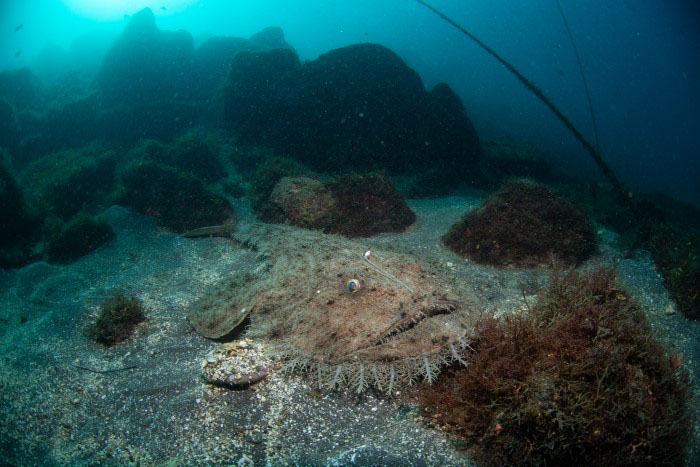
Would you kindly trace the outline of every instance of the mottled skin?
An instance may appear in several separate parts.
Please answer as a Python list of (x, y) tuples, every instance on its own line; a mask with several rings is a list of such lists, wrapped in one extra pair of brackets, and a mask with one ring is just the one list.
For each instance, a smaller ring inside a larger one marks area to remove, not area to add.
[[(190, 321), (199, 332), (208, 337), (221, 337), (229, 332), (249, 314), (251, 318), (250, 336), (270, 339), (292, 368), (313, 373), (321, 386), (335, 387), (347, 382), (361, 391), (372, 385), (390, 390), (401, 382), (412, 382), (421, 376), (431, 382), (445, 363), (462, 358), (471, 330), (468, 296), (457, 295), (460, 291), (451, 278), (427, 271), (410, 257), (373, 249), (369, 257), (365, 257), (366, 247), (345, 238), (292, 227), (254, 224), (234, 237), (242, 244), (257, 250), (262, 260), (256, 276), (245, 280), (226, 280), (191, 312)], [(350, 291), (348, 282), (359, 281), (360, 287)]]

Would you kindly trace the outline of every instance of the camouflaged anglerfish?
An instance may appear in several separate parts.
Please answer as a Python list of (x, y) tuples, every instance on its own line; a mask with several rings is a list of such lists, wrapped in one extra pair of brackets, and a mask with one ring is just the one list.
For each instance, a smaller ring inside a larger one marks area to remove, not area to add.
[(329, 389), (350, 385), (358, 392), (374, 387), (391, 393), (399, 387), (422, 379), (432, 383), (444, 366), (454, 361), (465, 363), (464, 357), (472, 330), (472, 316), (469, 298), (462, 293), (450, 277), (427, 271), (410, 257), (374, 249), (369, 254), (362, 245), (342, 237), (288, 226), (253, 224), (233, 238), (258, 252), (259, 266), (253, 273), (224, 280), (206, 297), (197, 304), (188, 318), (198, 332), (209, 338), (219, 338), (233, 330), (248, 315), (251, 319), (248, 337), (268, 338), (285, 362), (285, 368), (310, 374), (320, 388)]

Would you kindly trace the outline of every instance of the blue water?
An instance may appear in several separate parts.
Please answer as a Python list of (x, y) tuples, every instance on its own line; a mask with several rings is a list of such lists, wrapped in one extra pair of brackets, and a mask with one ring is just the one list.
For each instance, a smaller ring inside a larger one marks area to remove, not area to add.
[[(574, 172), (595, 175), (596, 171), (576, 140), (512, 75), (459, 32), (414, 1), (276, 1), (232, 2), (224, 0), (195, 1), (121, 2), (77, 0), (53, 1), (3, 1), (0, 6), (0, 70), (29, 66), (44, 80), (50, 81), (68, 70), (76, 70), (88, 79), (93, 76), (105, 51), (133, 13), (147, 5), (155, 12), (159, 28), (173, 30), (182, 28), (191, 32), (197, 45), (211, 35), (249, 36), (267, 26), (280, 26), (302, 59), (313, 59), (327, 50), (359, 42), (376, 42), (391, 48), (420, 74), (427, 88), (441, 81), (447, 82), (461, 98), (481, 137), (509, 136), (532, 143), (557, 158)], [(695, 138), (700, 132), (700, 31), (697, 27), (700, 9), (694, 1), (659, 2), (651, 0), (610, 2), (602, 0), (579, 2), (560, 0), (581, 57), (599, 127), (601, 153), (632, 191), (660, 191), (700, 205), (700, 165)], [(536, 83), (591, 141), (595, 138), (577, 62), (554, 0), (484, 2), (434, 0), (433, 5), (473, 32)]]
[[(306, 464), (390, 463), (462, 465), (461, 447), (411, 417), (413, 402), (370, 397), (358, 400), (311, 392), (304, 386), (273, 385), (267, 405), (248, 397), (256, 392), (223, 392), (206, 402), (199, 375), (201, 358), (216, 344), (194, 333), (185, 317), (201, 298), (233, 287), (232, 270), (248, 279), (269, 272), (268, 258), (244, 233), (251, 223), (282, 223), (354, 238), (361, 262), (380, 251), (407, 253), (430, 267), (449, 268), (449, 287), (474, 291), (477, 309), (506, 315), (537, 292), (556, 259), (556, 247), (586, 251), (570, 267), (616, 269), (621, 288), (638, 300), (671, 353), (672, 370), (700, 375), (700, 240), (700, 158), (696, 139), (700, 133), (700, 4), (693, 1), (625, 0), (428, 0), (466, 33), (416, 0), (159, 0), (0, 0), (0, 306), (0, 464), (128, 463), (142, 460), (129, 446), (142, 449), (143, 463), (162, 463), (182, 454), (182, 463), (228, 463), (237, 459)], [(98, 345), (85, 333), (105, 298), (122, 289), (147, 304), (146, 321), (118, 333), (114, 348)], [(479, 261), (443, 245), (445, 232), (468, 239), (472, 230), (485, 237), (473, 241), (474, 251), (489, 252), (500, 261)], [(529, 178), (549, 188), (512, 185), (512, 201), (484, 201), (511, 178)], [(519, 264), (508, 257), (511, 238), (547, 254)], [(308, 421), (321, 422), (328, 441), (347, 428), (343, 443), (309, 444)], [(700, 432), (688, 422), (689, 465), (699, 461)], [(482, 202), (493, 207), (477, 229), (468, 217)], [(277, 439), (297, 450), (298, 458), (265, 444)], [(291, 428), (276, 430), (266, 417), (272, 412)], [(387, 339), (415, 327), (394, 322)], [(296, 397), (296, 420), (281, 409)], [(476, 43), (479, 39), (507, 62), (505, 66)], [(318, 252), (294, 253), (312, 265)], [(364, 424), (366, 414), (377, 410), (379, 417)], [(435, 376), (425, 354), (423, 371)], [(688, 410), (700, 420), (697, 401)]]

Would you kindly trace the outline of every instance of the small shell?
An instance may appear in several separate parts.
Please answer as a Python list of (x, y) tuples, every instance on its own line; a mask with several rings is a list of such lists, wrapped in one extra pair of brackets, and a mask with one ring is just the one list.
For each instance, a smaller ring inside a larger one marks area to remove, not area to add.
[(346, 284), (346, 288), (350, 293), (354, 293), (358, 292), (361, 288), (361, 284), (359, 280), (355, 279), (350, 279)]

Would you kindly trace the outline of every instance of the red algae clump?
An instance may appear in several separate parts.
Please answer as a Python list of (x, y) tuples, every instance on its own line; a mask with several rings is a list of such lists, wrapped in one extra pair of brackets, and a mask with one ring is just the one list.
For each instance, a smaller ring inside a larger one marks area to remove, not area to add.
[(682, 465), (692, 426), (689, 410), (691, 387), (689, 373), (682, 363), (682, 355), (668, 353), (653, 334), (650, 325), (634, 300), (616, 286), (613, 270), (601, 269), (586, 276), (555, 273), (552, 283), (527, 314), (516, 315), (500, 320), (487, 316), (479, 320), (471, 346), (474, 350), (467, 366), (445, 371), (434, 386), (422, 388), (419, 395), (431, 421), (464, 439), (479, 465), (563, 465), (573, 462), (583, 465)]
[(442, 237), (442, 242), (459, 255), (479, 263), (502, 267), (529, 268), (550, 263), (552, 258), (567, 265), (577, 265), (591, 255), (595, 248), (595, 233), (586, 216), (572, 204), (558, 196), (546, 187), (532, 182), (519, 181), (510, 183), (500, 191), (484, 201), (481, 207), (468, 213)]

